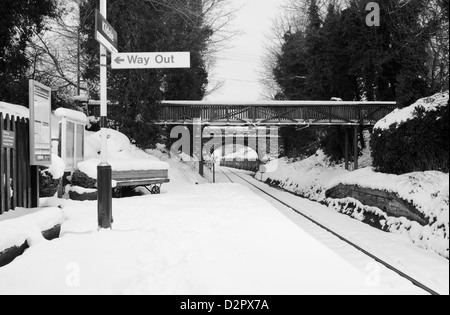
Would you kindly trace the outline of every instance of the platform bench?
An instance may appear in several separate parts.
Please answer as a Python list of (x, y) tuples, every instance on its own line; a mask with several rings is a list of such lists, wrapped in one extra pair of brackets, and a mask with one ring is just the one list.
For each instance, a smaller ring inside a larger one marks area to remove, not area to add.
[(142, 170), (138, 171), (112, 171), (112, 178), (116, 183), (116, 187), (114, 190), (115, 195), (120, 195), (120, 187), (130, 187), (133, 189), (139, 187), (143, 187), (148, 190), (152, 194), (160, 194), (162, 184), (171, 182), (168, 176), (168, 170)]

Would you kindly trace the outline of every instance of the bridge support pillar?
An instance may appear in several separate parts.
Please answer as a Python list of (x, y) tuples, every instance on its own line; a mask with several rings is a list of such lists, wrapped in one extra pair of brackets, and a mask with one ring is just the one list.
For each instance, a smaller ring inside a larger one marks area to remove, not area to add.
[(198, 162), (199, 166), (199, 174), (204, 177), (204, 168), (203, 147), (203, 128), (201, 118), (196, 118), (195, 120), (194, 118), (193, 131), (193, 155), (194, 159)]
[(347, 128), (345, 128), (345, 149), (344, 153), (345, 157), (345, 169), (348, 170), (349, 170), (349, 133)]

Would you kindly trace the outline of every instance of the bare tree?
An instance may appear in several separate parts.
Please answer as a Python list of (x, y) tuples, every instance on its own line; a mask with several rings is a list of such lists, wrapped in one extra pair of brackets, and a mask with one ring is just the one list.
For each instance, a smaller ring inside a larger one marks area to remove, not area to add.
[(59, 13), (57, 18), (47, 21), (47, 30), (42, 34), (35, 34), (33, 41), (29, 45), (29, 53), (30, 57), (33, 61), (32, 76), (50, 84), (65, 104), (73, 104), (71, 97), (82, 92), (87, 93), (87, 84), (83, 82), (81, 74), (86, 65), (86, 63), (80, 48), (80, 43), (83, 39), (80, 33), (80, 27), (85, 21), (80, 21), (79, 5), (82, 0), (58, 0)]
[(265, 88), (262, 93), (261, 97), (268, 100), (273, 100), (279, 92), (280, 89), (275, 79), (273, 72), (281, 52), (281, 48), (284, 43), (285, 34), (289, 32), (294, 32), (305, 29), (307, 21), (306, 20), (307, 5), (308, 0), (285, 0), (282, 6), (282, 13), (273, 20), (272, 28), (269, 34), (266, 34), (265, 51), (259, 75), (260, 77), (260, 82)]
[(434, 0), (427, 2), (427, 9), (424, 14), (422, 23), (425, 26), (432, 24), (436, 25), (429, 39), (428, 48), (429, 57), (427, 66), (429, 70), (429, 77), (430, 87), (432, 91), (449, 89), (449, 20), (446, 12), (444, 8), (444, 4), (442, 0)]
[[(80, 49), (80, 41), (84, 41), (80, 29), (89, 17), (84, 17), (84, 21), (80, 20), (79, 5), (88, 0), (58, 0), (59, 14), (56, 19), (47, 21), (47, 31), (42, 35), (36, 34), (29, 46), (29, 58), (33, 61), (32, 76), (51, 85), (66, 102), (70, 104), (71, 96), (89, 93), (89, 87), (95, 85), (84, 81), (81, 75), (87, 66), (86, 60), (83, 53)], [(213, 71), (216, 53), (225, 48), (229, 39), (237, 34), (229, 26), (239, 8), (232, 5), (230, 0), (200, 0), (196, 2), (187, 2), (183, 0), (144, 0), (146, 2), (154, 5), (155, 9), (163, 7), (173, 12), (190, 23), (202, 23), (213, 32), (203, 56), (208, 71)], [(223, 82), (215, 82), (207, 88), (210, 93), (221, 88)]]

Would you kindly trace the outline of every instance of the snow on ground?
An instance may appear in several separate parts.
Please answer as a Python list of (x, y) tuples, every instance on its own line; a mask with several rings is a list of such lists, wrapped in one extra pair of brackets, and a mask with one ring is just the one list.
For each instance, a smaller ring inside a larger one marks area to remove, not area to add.
[(162, 187), (162, 193), (167, 193), (174, 189), (183, 189), (186, 185), (191, 184), (204, 184), (208, 182), (206, 179), (199, 175), (197, 171), (193, 171), (198, 167), (198, 163), (190, 161), (192, 159), (186, 159), (186, 161), (182, 161), (169, 157), (167, 150), (164, 145), (158, 145), (158, 148), (153, 150), (146, 150), (146, 153), (165, 162), (169, 164), (169, 173), (170, 183), (164, 184)]
[(337, 202), (356, 203), (355, 199), (341, 200), (335, 200), (327, 199), (325, 195), (327, 190), (341, 183), (382, 190), (395, 193), (401, 198), (412, 203), (422, 213), (429, 219), (430, 224), (426, 227), (405, 218), (396, 218), (390, 217), (379, 209), (360, 205), (360, 208), (355, 209), (354, 219), (364, 220), (363, 215), (357, 212), (361, 210), (377, 213), (386, 218), (385, 226), (389, 231), (406, 235), (417, 245), (423, 248), (431, 249), (448, 259), (449, 252), (449, 242), (448, 238), (449, 224), (449, 175), (439, 172), (412, 173), (398, 176), (373, 172), (372, 168), (368, 167), (352, 172), (344, 170), (342, 165), (332, 165), (320, 149), (317, 154), (301, 161), (294, 162), (284, 158), (271, 162), (265, 167), (266, 173), (257, 173), (254, 177), (264, 182), (268, 181), (274, 185), (308, 199), (328, 204), (336, 210), (341, 209)]
[(177, 190), (165, 195), (153, 195), (113, 200), (114, 226), (112, 231), (97, 231), (97, 215), (96, 202), (83, 202), (67, 201), (63, 209), (66, 219), (62, 227), (62, 238), (51, 242), (42, 242), (28, 250), (12, 264), (0, 269), (0, 294), (193, 294), (197, 295), (212, 294), (369, 294), (385, 293), (379, 289), (366, 285), (367, 277), (330, 250), (297, 227), (266, 202), (241, 185), (221, 184), (217, 185), (186, 185), (183, 190)]
[[(285, 206), (275, 201), (261, 192), (260, 189), (269, 193), (286, 204), (290, 205), (308, 217), (313, 219), (375, 255), (442, 294), (448, 295), (449, 289), (449, 261), (433, 252), (418, 247), (413, 244), (407, 235), (388, 233), (382, 231), (337, 212), (331, 208), (294, 195), (286, 191), (271, 187), (252, 178), (250, 172), (233, 170), (259, 188), (251, 187), (253, 191), (270, 202), (287, 217), (311, 235), (337, 253), (360, 270), (366, 270), (369, 265), (372, 270), (378, 270), (378, 277), (383, 288), (387, 287), (388, 293), (397, 294), (401, 291), (405, 294), (414, 294), (414, 289), (398, 281), (398, 277), (393, 276), (391, 272), (382, 267), (374, 265), (367, 256), (358, 251), (343, 244), (341, 240), (328, 233)], [(218, 175), (218, 182), (229, 182), (226, 177)], [(246, 183), (235, 176), (229, 174), (233, 180), (237, 179), (239, 183)], [(221, 168), (224, 172), (228, 172), (227, 168)]]
[(21, 246), (26, 240), (30, 246), (35, 246), (44, 240), (41, 233), (50, 229), (57, 225), (61, 224), (64, 220), (64, 216), (62, 210), (54, 207), (55, 208), (45, 208), (31, 209), (17, 208), (13, 211), (10, 211), (0, 216), (0, 252), (15, 246)]
[(393, 112), (381, 120), (375, 125), (375, 129), (388, 130), (393, 124), (398, 126), (402, 123), (412, 119), (415, 117), (416, 110), (421, 107), (427, 112), (434, 111), (438, 109), (439, 107), (448, 105), (449, 97), (449, 92), (435, 94), (434, 96), (423, 98), (419, 100), (411, 106), (406, 107), (402, 109), (397, 109)]
[(269, 162), (264, 168), (266, 173), (257, 173), (255, 177), (264, 181), (269, 180), (277, 183), (279, 187), (306, 198), (316, 201), (323, 201), (326, 197), (325, 195), (327, 184), (349, 172), (340, 167), (332, 166), (323, 151), (319, 150), (317, 154), (303, 160), (294, 162), (288, 159), (283, 158)]

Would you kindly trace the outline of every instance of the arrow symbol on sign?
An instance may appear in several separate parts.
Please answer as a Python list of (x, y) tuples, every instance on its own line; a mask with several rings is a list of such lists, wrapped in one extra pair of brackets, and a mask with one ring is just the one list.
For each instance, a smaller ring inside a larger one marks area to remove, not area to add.
[(118, 57), (115, 59), (115, 63), (120, 64), (126, 60), (121, 58), (122, 57)]

